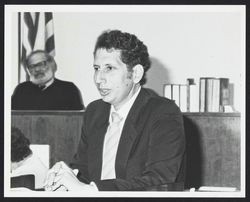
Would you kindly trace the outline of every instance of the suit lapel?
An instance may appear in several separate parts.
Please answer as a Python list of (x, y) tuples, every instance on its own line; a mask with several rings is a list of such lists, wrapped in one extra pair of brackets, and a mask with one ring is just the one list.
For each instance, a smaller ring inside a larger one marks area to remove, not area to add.
[(124, 125), (120, 140), (116, 157), (116, 166), (115, 164), (116, 170), (116, 177), (119, 178), (125, 178), (126, 171), (125, 173), (127, 163), (131, 149), (135, 140), (138, 136), (139, 134), (137, 131), (138, 124), (136, 124), (138, 119), (139, 119), (139, 114), (146, 103), (148, 102), (149, 96), (146, 90), (145, 89), (141, 89), (141, 91), (135, 101), (131, 108)]
[(101, 177), (102, 161), (102, 154), (104, 138), (108, 126), (108, 122), (110, 107), (110, 105), (104, 105), (101, 109), (98, 118), (95, 122), (94, 128), (91, 135), (91, 140), (89, 146), (89, 157), (92, 161), (89, 161), (89, 172), (90, 172), (93, 179), (98, 179), (98, 181)]

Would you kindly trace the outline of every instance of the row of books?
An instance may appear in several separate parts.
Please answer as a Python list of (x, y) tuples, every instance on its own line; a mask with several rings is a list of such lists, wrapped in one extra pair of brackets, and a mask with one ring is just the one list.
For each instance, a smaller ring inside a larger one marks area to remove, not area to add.
[(202, 77), (201, 77), (198, 85), (195, 83), (194, 79), (187, 79), (187, 84), (164, 84), (164, 96), (170, 99), (175, 101), (175, 102), (180, 108), (182, 112), (223, 112), (227, 111), (227, 112), (232, 110), (230, 103), (229, 79), (227, 78)]
[(199, 103), (199, 111), (202, 112), (224, 112), (229, 110), (230, 108), (230, 96), (229, 83), (229, 79), (227, 78), (219, 78), (207, 77), (203, 77), (201, 78), (200, 79), (200, 86), (199, 90), (200, 94)]
[(164, 87), (164, 95), (165, 97), (175, 101), (175, 103), (179, 106), (181, 111), (183, 112), (187, 112), (188, 110), (188, 93), (187, 89), (188, 85), (182, 84), (165, 84)]

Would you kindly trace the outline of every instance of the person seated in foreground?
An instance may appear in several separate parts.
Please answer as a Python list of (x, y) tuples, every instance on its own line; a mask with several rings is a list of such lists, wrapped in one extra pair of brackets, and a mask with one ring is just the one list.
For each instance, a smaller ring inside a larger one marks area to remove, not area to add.
[(45, 51), (41, 50), (37, 50), (30, 53), (26, 59), (24, 65), (30, 77), (30, 81), (27, 81), (19, 84), (15, 89), (12, 96), (12, 102), (11, 106), (12, 110), (84, 110), (84, 105), (82, 101), (81, 93), (75, 84), (71, 82), (59, 80), (60, 79), (55, 78), (55, 73), (57, 69), (57, 65), (53, 57)]
[(44, 181), (46, 177), (48, 170), (41, 160), (34, 154), (33, 154), (31, 149), (30, 148), (30, 143), (29, 139), (25, 137), (21, 130), (15, 127), (12, 127), (11, 130), (11, 177), (15, 177), (20, 176), (29, 175), (31, 174), (35, 176), (35, 189), (39, 189), (43, 188)]
[[(183, 190), (185, 174), (184, 170), (185, 164), (185, 139), (183, 122), (183, 118), (180, 110), (173, 101), (159, 96), (151, 91), (142, 87), (145, 81), (145, 74), (151, 65), (147, 48), (135, 35), (117, 30), (111, 30), (101, 34), (97, 40), (94, 50), (94, 81), (102, 98), (89, 104), (84, 114), (84, 119), (81, 137), (78, 148), (72, 162), (69, 166), (62, 162), (58, 162), (49, 170), (45, 184), (45, 190), (50, 191), (65, 190), (82, 192), (87, 191), (136, 191), (159, 190), (173, 190), (170, 185), (177, 184), (181, 185), (174, 190)], [(77, 176), (73, 169), (79, 169)]]

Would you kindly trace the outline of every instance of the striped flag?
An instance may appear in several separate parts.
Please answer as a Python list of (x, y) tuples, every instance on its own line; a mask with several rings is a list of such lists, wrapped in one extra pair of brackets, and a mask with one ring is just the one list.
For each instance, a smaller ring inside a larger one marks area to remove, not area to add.
[[(21, 14), (21, 61), (23, 62), (27, 55), (29, 55), (32, 51), (37, 50), (46, 50), (50, 55), (55, 56), (55, 43), (54, 38), (53, 17), (52, 12), (24, 12), (22, 13)], [(20, 68), (19, 71), (25, 70), (25, 68)], [(18, 80), (22, 80), (24, 79), (20, 79)]]

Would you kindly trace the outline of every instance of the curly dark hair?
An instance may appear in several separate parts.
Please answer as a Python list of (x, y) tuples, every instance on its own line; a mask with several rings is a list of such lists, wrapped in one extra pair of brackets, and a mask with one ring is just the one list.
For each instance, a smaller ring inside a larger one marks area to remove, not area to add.
[(151, 63), (150, 59), (149, 58), (149, 54), (147, 48), (147, 46), (134, 35), (126, 32), (122, 32), (119, 30), (108, 30), (106, 31), (105, 31), (99, 36), (95, 45), (94, 52), (94, 56), (95, 56), (97, 49), (104, 48), (102, 49), (110, 50), (114, 49), (122, 51), (121, 52), (121, 58), (122, 62), (126, 64), (129, 71), (131, 71), (134, 66), (138, 64), (142, 65), (144, 69), (144, 74), (140, 82), (141, 86), (142, 85), (146, 82), (145, 75), (145, 74), (150, 67)]
[(31, 154), (32, 154), (32, 152), (29, 146), (30, 144), (30, 143), (29, 139), (25, 137), (21, 130), (15, 127), (12, 127), (11, 130), (11, 162), (18, 162), (22, 160)]

